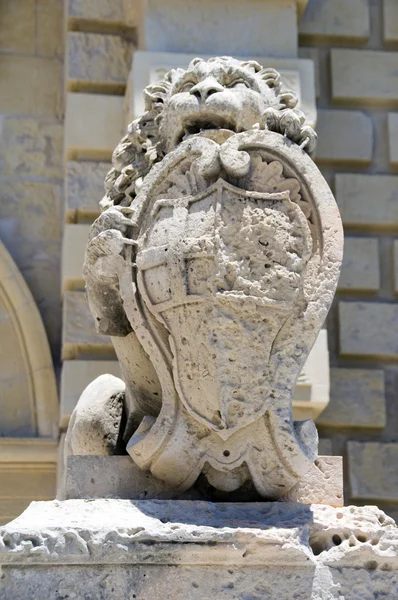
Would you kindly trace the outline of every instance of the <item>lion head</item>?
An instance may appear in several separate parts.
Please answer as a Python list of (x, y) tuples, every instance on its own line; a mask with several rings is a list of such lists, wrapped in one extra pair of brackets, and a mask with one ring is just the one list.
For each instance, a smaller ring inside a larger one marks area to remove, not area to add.
[(310, 154), (315, 150), (316, 135), (312, 128), (304, 125), (304, 114), (296, 108), (297, 98), (293, 92), (282, 90), (279, 73), (271, 68), (262, 68), (256, 61), (240, 61), (227, 56), (206, 60), (195, 58), (186, 69), (174, 69), (167, 73), (162, 81), (148, 87), (144, 90), (146, 113), (131, 123), (125, 136), (114, 151), (112, 161), (113, 167), (105, 179), (106, 194), (100, 204), (103, 211), (113, 205), (128, 206), (141, 186), (142, 180), (154, 164), (175, 148), (183, 140), (192, 135), (205, 135), (221, 143), (230, 135), (255, 128), (269, 129), (285, 135), (303, 147)]

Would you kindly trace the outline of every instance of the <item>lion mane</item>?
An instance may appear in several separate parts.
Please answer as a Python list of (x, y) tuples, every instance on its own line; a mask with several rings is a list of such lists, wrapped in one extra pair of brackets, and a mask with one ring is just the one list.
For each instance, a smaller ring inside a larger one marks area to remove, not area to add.
[[(161, 124), (165, 117), (167, 101), (173, 93), (173, 85), (176, 80), (200, 62), (211, 63), (217, 61), (226, 63), (234, 60), (229, 57), (216, 57), (205, 61), (199, 58), (193, 59), (187, 69), (173, 69), (166, 74), (163, 79), (155, 84), (147, 86), (144, 91), (145, 105), (145, 113), (128, 126), (127, 133), (121, 140), (113, 153), (112, 166), (105, 179), (105, 195), (99, 204), (102, 211), (114, 206), (129, 206), (141, 187), (142, 181), (153, 165), (161, 161), (167, 152), (161, 134)], [(264, 68), (255, 61), (235, 61), (236, 65), (246, 70), (267, 86), (272, 92), (267, 104), (260, 127), (285, 135), (297, 143), (311, 156), (316, 149), (316, 133), (310, 126), (303, 126), (305, 120), (303, 112), (297, 108), (298, 99), (294, 92), (282, 89), (279, 72), (272, 68)]]

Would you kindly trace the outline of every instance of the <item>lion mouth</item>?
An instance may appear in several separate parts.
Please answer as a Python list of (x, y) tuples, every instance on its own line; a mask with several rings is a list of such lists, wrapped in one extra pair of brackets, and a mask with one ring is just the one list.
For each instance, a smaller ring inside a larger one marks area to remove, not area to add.
[(233, 133), (238, 133), (240, 129), (234, 120), (216, 116), (212, 117), (201, 117), (190, 120), (186, 120), (183, 125), (183, 128), (178, 138), (178, 143), (194, 135), (203, 134), (203, 131), (207, 133), (213, 130), (227, 130)]

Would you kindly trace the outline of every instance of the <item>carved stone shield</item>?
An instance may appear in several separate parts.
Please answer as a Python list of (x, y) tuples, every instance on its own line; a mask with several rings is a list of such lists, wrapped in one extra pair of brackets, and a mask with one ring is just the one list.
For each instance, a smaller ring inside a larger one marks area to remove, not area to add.
[(337, 282), (341, 258), (341, 225), (334, 198), (314, 163), (297, 146), (270, 132), (255, 131), (234, 135), (222, 144), (199, 136), (184, 142), (152, 169), (132, 206), (137, 227), (135, 262), (120, 279), (120, 291), (126, 313), (138, 339), (155, 368), (163, 392), (159, 414), (145, 417), (128, 444), (128, 451), (139, 466), (182, 489), (189, 488), (202, 470), (219, 489), (234, 490), (250, 476), (257, 490), (265, 497), (276, 497), (288, 490), (309, 467), (318, 452), (315, 426), (309, 421), (293, 423), (291, 415), (292, 395), (295, 383), (329, 308)]
[(305, 217), (298, 206), (290, 202), (288, 191), (270, 194), (245, 191), (220, 179), (204, 192), (193, 196), (157, 201), (153, 208), (152, 224), (142, 240), (137, 257), (139, 290), (151, 312), (167, 329), (173, 357), (173, 378), (180, 398), (189, 413), (215, 431), (224, 439), (264, 415), (269, 403), (270, 383), (267, 368), (273, 340), (292, 308), (299, 291), (301, 276), (310, 253), (310, 233)]

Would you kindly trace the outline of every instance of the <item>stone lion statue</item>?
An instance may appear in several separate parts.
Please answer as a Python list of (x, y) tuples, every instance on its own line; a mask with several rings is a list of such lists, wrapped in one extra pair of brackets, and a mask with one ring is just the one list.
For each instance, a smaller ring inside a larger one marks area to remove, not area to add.
[[(89, 238), (84, 267), (88, 303), (99, 333), (111, 336), (124, 379), (103, 375), (85, 389), (72, 415), (66, 439), (66, 454), (119, 454), (128, 451), (139, 466), (172, 483), (178, 489), (187, 489), (202, 470), (212, 484), (229, 491), (237, 488), (251, 476), (262, 495), (275, 495), (277, 487), (289, 489), (297, 479), (286, 471), (284, 484), (263, 484), (254, 459), (224, 446), (229, 438), (241, 444), (241, 428), (257, 420), (279, 396), (266, 380), (282, 376), (279, 358), (271, 358), (279, 345), (271, 341), (293, 316), (294, 303), (301, 302), (296, 314), (299, 321), (310, 303), (301, 282), (307, 271), (318, 267), (320, 242), (316, 240), (316, 203), (294, 175), (294, 167), (284, 167), (282, 154), (291, 151), (311, 169), (317, 169), (309, 158), (316, 149), (316, 133), (306, 123), (294, 93), (283, 89), (278, 72), (271, 68), (263, 68), (256, 62), (223, 57), (206, 60), (194, 59), (186, 69), (171, 70), (162, 81), (145, 88), (146, 113), (132, 122), (113, 154), (113, 166), (105, 180), (106, 193), (100, 204), (103, 212), (93, 224)], [(281, 336), (281, 347), (292, 353), (290, 378), (283, 374), (283, 411), (285, 444), (309, 465), (316, 454), (316, 435), (310, 422), (294, 425), (291, 420), (291, 391), (333, 296), (338, 269), (325, 282), (321, 311), (317, 306), (308, 343), (291, 349), (292, 335)], [(253, 343), (252, 327), (263, 309), (276, 317), (259, 319), (257, 339), (263, 339), (264, 357), (246, 356), (244, 370), (251, 364), (273, 363), (255, 391), (248, 380), (228, 398), (232, 378), (228, 367), (237, 357), (225, 358), (225, 348), (232, 345), (227, 323), (243, 323), (239, 334), (249, 350)], [(165, 451), (165, 434), (172, 438), (179, 427), (181, 439), (195, 438), (190, 447), (200, 446), (202, 439), (214, 440), (182, 466), (170, 460), (176, 449)], [(216, 234), (224, 245), (215, 247), (212, 229), (199, 233), (213, 202), (221, 202), (224, 222)], [(210, 313), (223, 341), (215, 348), (202, 327)], [(202, 350), (196, 350), (188, 332), (182, 333), (187, 322), (197, 329)], [(178, 209), (192, 214), (193, 229), (182, 230)], [(217, 409), (212, 390), (219, 390), (228, 406)], [(275, 161), (266, 151), (268, 141), (276, 147)], [(183, 300), (174, 300), (177, 288), (187, 290)], [(208, 354), (218, 365), (206, 364)]]

